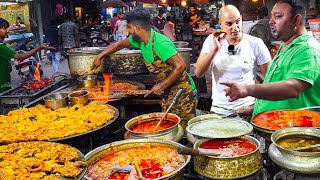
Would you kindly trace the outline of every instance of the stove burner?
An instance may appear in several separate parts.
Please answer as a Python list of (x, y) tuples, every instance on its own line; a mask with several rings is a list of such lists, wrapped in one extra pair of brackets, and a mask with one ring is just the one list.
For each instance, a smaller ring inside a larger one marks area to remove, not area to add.
[(39, 80), (33, 80), (29, 82), (28, 82), (21, 86), (25, 89), (28, 90), (30, 90), (41, 89), (45, 87), (52, 82), (52, 80), (48, 78), (45, 78), (38, 81)]
[(291, 172), (286, 170), (283, 170), (281, 171), (274, 176), (274, 180), (319, 180), (320, 178), (320, 174), (299, 174)]

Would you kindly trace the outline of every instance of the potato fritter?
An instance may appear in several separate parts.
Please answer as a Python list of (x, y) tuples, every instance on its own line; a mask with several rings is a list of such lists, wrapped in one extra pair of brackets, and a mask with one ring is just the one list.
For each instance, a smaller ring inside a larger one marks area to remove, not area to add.
[(54, 111), (42, 105), (38, 105), (34, 107), (10, 111), (6, 116), (0, 115), (0, 143), (29, 141), (36, 140), (47, 140), (61, 138), (73, 135), (84, 133), (102, 126), (114, 117), (114, 110), (108, 106), (100, 102), (93, 102), (87, 105), (77, 105), (70, 107), (61, 108)]
[[(21, 179), (61, 179), (64, 177), (77, 177), (83, 170), (86, 166), (86, 162), (82, 161), (79, 152), (76, 148), (71, 147), (67, 145), (49, 142), (42, 142), (23, 142), (0, 146), (0, 155), (1, 159), (0, 164), (0, 179), (12, 180)], [(71, 154), (73, 158), (65, 158), (70, 156), (68, 155)]]

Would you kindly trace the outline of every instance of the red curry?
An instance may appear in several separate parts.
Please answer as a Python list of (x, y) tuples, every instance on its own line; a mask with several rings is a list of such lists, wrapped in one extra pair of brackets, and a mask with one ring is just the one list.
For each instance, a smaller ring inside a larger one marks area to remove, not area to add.
[[(135, 132), (146, 133), (150, 133), (154, 132), (154, 130), (159, 121), (160, 120), (149, 120), (151, 121), (147, 121), (134, 125), (131, 129), (131, 131)], [(163, 120), (158, 127), (156, 131), (161, 131), (169, 128), (177, 124), (177, 123), (170, 120)]]
[(240, 138), (229, 138), (227, 139), (212, 139), (205, 142), (200, 145), (199, 148), (202, 149), (210, 150), (218, 154), (221, 154), (220, 157), (233, 157), (242, 155), (249, 154), (257, 149), (257, 146), (249, 140)]

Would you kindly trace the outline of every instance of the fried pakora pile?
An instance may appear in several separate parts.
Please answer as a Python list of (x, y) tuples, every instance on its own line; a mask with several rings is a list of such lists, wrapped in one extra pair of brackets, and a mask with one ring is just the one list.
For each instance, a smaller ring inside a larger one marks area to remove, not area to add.
[(22, 142), (20, 143), (15, 143), (7, 145), (0, 146), (0, 179), (13, 180), (19, 179), (23, 180), (28, 179), (42, 179), (51, 180), (58, 179), (60, 180), (64, 177), (77, 177), (83, 170), (87, 164), (80, 159), (79, 151), (75, 148), (71, 147), (67, 145), (48, 142)]
[(99, 127), (105, 124), (114, 117), (114, 110), (102, 103), (98, 102), (93, 102), (85, 106), (81, 104), (70, 107), (61, 108), (54, 111), (42, 105), (38, 105), (34, 107), (16, 110), (9, 112), (6, 116), (2, 115), (0, 117), (0, 143), (11, 142), (18, 142), (36, 140), (47, 140), (66, 137), (72, 135), (84, 133)]

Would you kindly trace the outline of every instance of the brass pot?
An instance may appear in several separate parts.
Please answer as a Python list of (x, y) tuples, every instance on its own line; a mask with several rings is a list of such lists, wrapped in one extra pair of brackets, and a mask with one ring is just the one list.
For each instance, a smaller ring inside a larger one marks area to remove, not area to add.
[[(208, 178), (219, 179), (235, 179), (245, 177), (251, 175), (255, 173), (262, 168), (262, 157), (259, 150), (260, 146), (260, 142), (251, 136), (246, 135), (241, 137), (242, 138), (249, 140), (257, 146), (256, 150), (248, 154), (240, 156), (234, 157), (225, 157), (203, 156), (194, 156), (194, 168), (197, 173)], [(193, 148), (198, 149), (199, 146), (209, 139), (203, 139), (198, 141), (194, 144)]]
[(86, 90), (82, 90), (78, 91), (75, 91), (69, 94), (68, 96), (70, 100), (71, 104), (71, 106), (78, 104), (84, 104), (84, 105), (88, 103), (89, 101), (89, 92)]
[[(119, 151), (131, 148), (145, 146), (149, 144), (154, 146), (155, 145), (163, 146), (166, 147), (170, 147), (174, 149), (176, 149), (179, 147), (183, 147), (181, 144), (171, 141), (162, 140), (158, 139), (134, 139), (136, 140), (130, 139), (132, 140), (128, 140), (118, 141), (108, 144), (99, 147), (91, 151), (87, 154), (85, 156), (88, 166), (92, 165), (95, 162), (102, 157)], [(189, 162), (191, 158), (191, 156), (184, 155), (185, 162), (184, 165), (170, 173), (162, 177), (154, 179), (157, 180), (165, 180), (163, 179), (172, 180), (179, 180), (182, 178), (186, 168), (186, 166)], [(85, 177), (87, 180), (86, 176)]]
[(43, 98), (44, 102), (44, 105), (47, 107), (52, 109), (53, 110), (54, 110), (68, 106), (68, 94), (66, 93), (55, 93), (48, 95)]
[(79, 87), (82, 88), (91, 88), (95, 86), (96, 86), (97, 82), (97, 75), (85, 75), (87, 76), (82, 76), (76, 79), (79, 81)]
[(271, 137), (273, 144), (270, 145), (268, 153), (270, 158), (277, 164), (281, 167), (288, 170), (293, 172), (300, 173), (309, 174), (320, 173), (320, 152), (306, 152), (294, 151), (283, 148), (277, 144), (278, 140), (286, 136), (294, 136), (305, 135), (314, 136), (320, 138), (320, 129), (313, 128), (297, 127), (291, 128), (286, 128), (278, 130), (273, 133)]
[(158, 139), (169, 140), (177, 142), (181, 140), (183, 136), (184, 132), (182, 126), (180, 125), (179, 124), (181, 120), (180, 117), (174, 114), (170, 113), (167, 114), (167, 116), (170, 120), (175, 122), (176, 124), (173, 126), (164, 130), (158, 131), (151, 133), (143, 133), (135, 132), (131, 130), (134, 125), (150, 121), (150, 119), (155, 120), (160, 120), (164, 114), (165, 113), (159, 112), (157, 113), (151, 113), (138, 116), (133, 118), (126, 122), (125, 127), (127, 131), (125, 135), (125, 139), (137, 139), (154, 138)]

